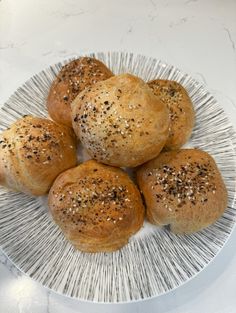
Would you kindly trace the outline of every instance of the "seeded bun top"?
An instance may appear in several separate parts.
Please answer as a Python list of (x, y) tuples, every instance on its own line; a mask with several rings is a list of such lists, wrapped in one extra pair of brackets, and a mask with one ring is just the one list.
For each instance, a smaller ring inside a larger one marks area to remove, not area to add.
[(213, 158), (206, 152), (196, 149), (185, 149), (176, 151), (164, 152), (154, 159), (140, 167), (137, 172), (137, 181), (145, 199), (147, 210), (147, 217), (151, 223), (159, 225), (170, 225), (172, 231), (176, 233), (191, 233), (199, 230), (215, 222), (223, 213), (227, 205), (227, 191), (220, 173)]
[(71, 109), (70, 105), (77, 95), (87, 87), (96, 83), (96, 82), (104, 80), (114, 75), (101, 61), (88, 57), (81, 57), (81, 58), (74, 60), (63, 66), (61, 70), (54, 81), (50, 89), (49, 94), (47, 100), (47, 106), (49, 114), (53, 120), (59, 123), (72, 127), (71, 116)]
[(127, 174), (123, 170), (101, 164), (93, 160), (90, 160), (80, 165), (61, 174), (55, 181), (49, 193), (49, 206), (55, 221), (60, 226), (66, 237), (77, 248), (83, 251), (89, 252), (112, 251), (117, 250), (127, 243), (130, 236), (139, 230), (143, 223), (144, 215), (144, 209), (139, 191)]
[(192, 132), (195, 120), (195, 115), (192, 102), (186, 90), (178, 83), (174, 81), (158, 79), (148, 82), (149, 87), (152, 89), (154, 94), (165, 103), (169, 110), (170, 120), (170, 127), (169, 136), (167, 141), (165, 145), (165, 150), (174, 150), (178, 149), (187, 142)]
[(157, 156), (162, 149), (168, 137), (169, 121), (169, 116), (167, 107), (156, 97), (146, 83), (139, 78), (129, 74), (122, 74), (98, 83), (84, 90), (72, 103), (72, 107), (73, 129), (92, 158), (100, 162), (114, 166), (125, 167), (134, 167), (143, 163)]

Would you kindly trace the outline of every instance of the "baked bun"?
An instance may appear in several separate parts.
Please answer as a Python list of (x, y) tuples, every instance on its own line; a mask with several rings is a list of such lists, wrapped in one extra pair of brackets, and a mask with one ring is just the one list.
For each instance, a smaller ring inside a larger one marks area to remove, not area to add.
[(49, 197), (48, 201), (50, 210), (55, 221), (59, 225), (67, 239), (78, 249), (87, 252), (107, 252), (116, 250), (127, 244), (130, 236), (138, 231), (143, 224), (144, 216), (144, 209), (139, 191), (126, 173), (120, 169), (103, 165), (93, 160), (90, 160), (82, 164), (61, 174), (55, 181), (49, 193)]
[(170, 229), (175, 233), (183, 234), (195, 232), (215, 222), (223, 213), (227, 205), (227, 191), (220, 173), (214, 160), (209, 154), (203, 151), (195, 149), (187, 149), (185, 150), (163, 152), (155, 159), (142, 166), (137, 172), (137, 181), (145, 199), (147, 211), (147, 217), (150, 222), (157, 225), (170, 225)]
[(192, 132), (195, 120), (195, 115), (193, 107), (191, 100), (186, 91), (180, 84), (174, 81), (164, 80), (157, 79), (152, 81), (148, 82), (149, 87), (153, 90), (154, 94), (166, 104), (169, 109), (170, 119), (170, 128), (169, 137), (165, 145), (165, 150), (175, 150), (179, 148), (187, 142)]
[(59, 173), (67, 169), (76, 165), (76, 138), (71, 129), (53, 122), (49, 120), (41, 118), (27, 116), (15, 122), (9, 129), (2, 132), (0, 136), (0, 184), (15, 190), (34, 195), (43, 195), (48, 191), (53, 181)]
[(49, 93), (47, 100), (47, 106), (49, 114), (53, 120), (71, 127), (71, 111), (70, 104), (78, 94), (88, 86), (93, 84), (99, 81), (104, 80), (114, 75), (102, 62), (93, 58), (87, 57), (82, 57), (72, 61), (64, 66), (63, 67), (56, 78), (51, 87)]
[(93, 86), (86, 89), (72, 102), (72, 121), (74, 130), (77, 135), (92, 158), (100, 162), (111, 165), (121, 167), (134, 167), (143, 163), (157, 156), (162, 149), (168, 137), (169, 119), (168, 109), (153, 93), (146, 83), (137, 77), (129, 74), (122, 74), (98, 83)]

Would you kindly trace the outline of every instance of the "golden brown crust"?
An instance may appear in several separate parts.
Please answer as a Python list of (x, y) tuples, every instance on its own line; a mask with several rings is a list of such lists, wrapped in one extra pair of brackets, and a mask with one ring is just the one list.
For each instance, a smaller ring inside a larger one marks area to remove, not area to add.
[(160, 99), (168, 106), (170, 115), (170, 128), (169, 137), (165, 145), (165, 150), (175, 150), (179, 148), (186, 143), (190, 136), (194, 125), (195, 119), (195, 115), (193, 107), (191, 100), (183, 86), (178, 83), (174, 81), (157, 79), (152, 81), (148, 82), (149, 87), (153, 90), (154, 94)]
[(154, 159), (140, 167), (137, 172), (137, 181), (145, 199), (147, 210), (147, 217), (150, 222), (157, 225), (170, 225), (172, 231), (176, 233), (191, 233), (199, 230), (215, 222), (223, 213), (227, 205), (227, 191), (220, 173), (213, 158), (206, 152), (196, 149), (183, 149), (183, 150), (164, 152)]
[(48, 201), (51, 213), (55, 221), (61, 228), (65, 236), (76, 248), (86, 252), (106, 252), (116, 250), (127, 244), (130, 236), (138, 231), (143, 224), (144, 214), (144, 209), (140, 194), (137, 188), (125, 172), (120, 169), (100, 164), (92, 159), (82, 164), (61, 174), (55, 181), (50, 191)]
[(137, 77), (129, 74), (122, 74), (98, 83), (93, 86), (86, 89), (72, 102), (72, 121), (74, 130), (87, 150), (91, 157), (102, 163), (122, 167), (134, 167), (143, 163), (157, 156), (163, 148), (168, 136), (169, 121), (168, 110), (164, 104), (156, 97), (146, 83)]
[(50, 120), (27, 116), (12, 124), (9, 129), (4, 131), (0, 136), (0, 184), (17, 191), (21, 191), (28, 194), (39, 195), (45, 194), (58, 174), (67, 169), (75, 166), (77, 161), (76, 152), (76, 139), (72, 130), (65, 126), (57, 124)]
[(58, 123), (64, 124), (71, 127), (71, 111), (70, 104), (79, 93), (87, 87), (99, 81), (104, 80), (114, 75), (101, 61), (88, 57), (82, 57), (72, 61), (64, 66), (63, 67), (56, 78), (51, 87), (49, 93), (47, 100), (47, 106), (49, 114), (53, 120), (54, 120)]

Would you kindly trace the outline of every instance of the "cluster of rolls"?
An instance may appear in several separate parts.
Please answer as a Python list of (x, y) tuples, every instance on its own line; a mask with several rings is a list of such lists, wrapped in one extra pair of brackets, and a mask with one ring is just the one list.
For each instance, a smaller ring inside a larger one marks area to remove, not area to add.
[[(145, 215), (150, 222), (156, 225), (169, 225), (172, 232), (183, 234), (197, 231), (216, 221), (223, 212), (227, 204), (227, 192), (221, 175), (212, 157), (207, 153), (197, 149), (179, 149), (190, 137), (194, 123), (194, 109), (190, 98), (184, 88), (177, 82), (157, 79), (146, 83), (141, 79), (130, 74), (115, 75), (101, 62), (93, 58), (82, 57), (69, 63), (62, 68), (52, 85), (47, 100), (47, 109), (52, 120), (29, 116), (23, 117), (0, 135), (0, 183), (9, 188), (36, 196), (45, 194), (49, 191), (48, 201), (50, 210), (55, 221), (62, 230), (65, 236), (76, 248), (87, 252), (114, 251), (125, 245), (131, 236), (142, 227)], [(91, 156), (91, 160), (78, 165), (76, 150), (79, 141)], [(136, 178), (135, 183), (122, 168), (134, 168)]]

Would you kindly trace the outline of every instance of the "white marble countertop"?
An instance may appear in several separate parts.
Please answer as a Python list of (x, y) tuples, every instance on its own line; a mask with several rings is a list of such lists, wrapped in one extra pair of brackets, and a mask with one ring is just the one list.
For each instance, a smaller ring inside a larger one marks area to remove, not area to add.
[[(230, 0), (125, 0), (50, 0), (23, 0), (19, 1), (9, 0), (0, 0), (0, 104), (4, 103), (14, 90), (32, 75), (51, 64), (82, 52), (99, 51), (128, 51), (156, 57), (180, 68), (206, 85), (226, 111), (232, 123), (236, 124), (236, 0)], [(137, 312), (192, 313), (202, 312), (213, 313), (235, 313), (236, 301), (235, 293), (236, 283), (236, 231), (234, 231), (228, 242), (220, 253), (210, 265), (195, 278), (183, 286), (168, 294), (152, 300), (130, 304), (106, 305), (79, 302), (50, 292), (19, 272), (4, 254), (0, 252), (0, 312), (9, 313), (29, 313), (115, 312)]]

